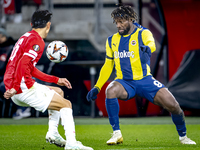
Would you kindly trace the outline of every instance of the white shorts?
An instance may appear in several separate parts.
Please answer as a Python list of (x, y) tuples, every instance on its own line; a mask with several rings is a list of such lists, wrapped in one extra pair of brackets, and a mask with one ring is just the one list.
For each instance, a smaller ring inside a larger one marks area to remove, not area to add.
[(33, 86), (31, 88), (24, 92), (19, 94), (16, 94), (13, 96), (11, 98), (15, 104), (16, 104), (20, 106), (28, 107), (32, 107), (39, 111), (44, 112), (48, 107), (53, 97), (53, 96), (56, 92), (53, 90), (44, 85), (40, 84), (35, 82)]

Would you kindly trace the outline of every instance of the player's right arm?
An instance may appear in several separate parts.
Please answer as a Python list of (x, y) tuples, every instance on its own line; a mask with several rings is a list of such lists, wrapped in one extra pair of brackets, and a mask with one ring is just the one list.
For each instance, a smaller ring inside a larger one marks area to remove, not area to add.
[(43, 81), (57, 84), (61, 86), (65, 86), (70, 89), (72, 88), (71, 83), (65, 78), (59, 78), (55, 76), (46, 74), (39, 70), (35, 67), (34, 68), (32, 72), (32, 76), (38, 79)]
[(51, 75), (46, 74), (41, 71), (35, 67), (34, 67), (32, 72), (32, 76), (38, 79), (46, 82), (53, 83), (57, 84), (59, 79), (58, 77)]
[(105, 62), (100, 71), (100, 74), (96, 84), (95, 87), (97, 87), (99, 91), (100, 91), (102, 87), (109, 78), (113, 70), (114, 64), (114, 59), (113, 52), (111, 48), (109, 43), (109, 39), (111, 39), (111, 37), (109, 37), (106, 42), (106, 55)]
[(109, 58), (108, 59), (108, 55), (105, 60), (105, 62), (100, 71), (99, 77), (95, 86), (100, 91), (102, 87), (109, 78), (111, 74), (113, 69), (114, 63), (113, 59)]
[(113, 52), (112, 51), (109, 45), (108, 40), (106, 42), (106, 57), (105, 62), (100, 71), (100, 74), (96, 84), (88, 93), (86, 97), (88, 101), (95, 100), (97, 97), (97, 95), (100, 91), (102, 87), (109, 78), (113, 70), (114, 64)]

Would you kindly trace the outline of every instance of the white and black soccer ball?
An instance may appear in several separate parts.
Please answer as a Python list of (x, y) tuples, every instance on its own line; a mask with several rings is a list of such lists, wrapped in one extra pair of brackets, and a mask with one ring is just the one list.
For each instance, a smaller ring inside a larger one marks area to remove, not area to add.
[(67, 58), (69, 50), (68, 49), (68, 48), (64, 42), (60, 41), (53, 41), (47, 46), (46, 53), (46, 54), (49, 60), (56, 63), (59, 63), (63, 61)]

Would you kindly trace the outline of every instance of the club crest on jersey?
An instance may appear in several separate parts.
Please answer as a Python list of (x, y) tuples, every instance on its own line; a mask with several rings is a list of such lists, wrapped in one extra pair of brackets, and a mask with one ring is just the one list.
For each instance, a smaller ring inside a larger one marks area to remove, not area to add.
[(38, 51), (40, 50), (40, 46), (38, 45), (34, 45), (33, 48), (33, 50)]
[(134, 40), (132, 41), (131, 42), (131, 43), (133, 46), (136, 45), (136, 41)]

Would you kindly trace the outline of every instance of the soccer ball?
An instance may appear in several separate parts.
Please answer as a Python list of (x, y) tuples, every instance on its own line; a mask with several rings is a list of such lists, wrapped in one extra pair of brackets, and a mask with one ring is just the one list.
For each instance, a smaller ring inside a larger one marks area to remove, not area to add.
[(47, 46), (46, 53), (46, 54), (49, 60), (56, 63), (59, 63), (63, 61), (67, 58), (68, 54), (68, 50), (69, 52), (68, 48), (64, 42), (60, 41), (53, 41)]

